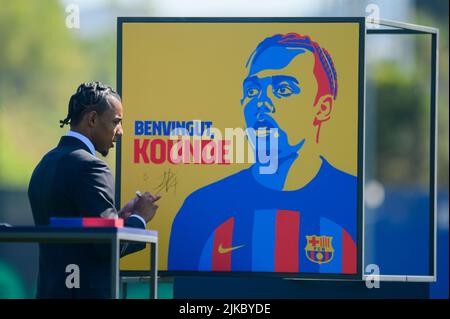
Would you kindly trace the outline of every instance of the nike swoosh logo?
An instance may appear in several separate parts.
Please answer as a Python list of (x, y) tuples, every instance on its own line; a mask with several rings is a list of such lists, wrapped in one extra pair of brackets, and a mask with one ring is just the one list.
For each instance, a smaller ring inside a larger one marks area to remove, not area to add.
[(218, 252), (221, 254), (224, 254), (243, 247), (246, 245), (242, 245), (233, 247), (224, 248), (222, 247), (222, 243), (221, 243), (218, 248)]

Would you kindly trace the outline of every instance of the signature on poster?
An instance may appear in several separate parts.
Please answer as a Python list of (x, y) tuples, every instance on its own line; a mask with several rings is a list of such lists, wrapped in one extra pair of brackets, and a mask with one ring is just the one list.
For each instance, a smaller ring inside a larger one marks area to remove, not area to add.
[(166, 172), (165, 170), (162, 176), (161, 174), (161, 181), (154, 189), (157, 195), (161, 193), (161, 192), (165, 192), (168, 193), (172, 188), (175, 195), (176, 193), (176, 187), (178, 183), (176, 173), (174, 172), (169, 168)]

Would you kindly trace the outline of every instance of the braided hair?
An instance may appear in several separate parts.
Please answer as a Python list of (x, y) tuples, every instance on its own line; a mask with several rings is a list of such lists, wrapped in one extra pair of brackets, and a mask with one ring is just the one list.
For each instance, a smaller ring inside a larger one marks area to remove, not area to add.
[(60, 126), (61, 128), (67, 125), (76, 126), (87, 112), (94, 111), (100, 114), (109, 108), (108, 96), (112, 96), (121, 101), (120, 97), (111, 87), (100, 82), (88, 82), (80, 85), (77, 89), (76, 93), (71, 96), (68, 107), (68, 113), (65, 119), (60, 121)]
[(318, 91), (314, 103), (318, 101), (319, 97), (328, 93), (332, 95), (334, 100), (337, 98), (338, 86), (337, 72), (330, 54), (325, 49), (320, 47), (318, 43), (311, 40), (309, 36), (297, 34), (298, 33), (289, 33), (285, 34), (276, 34), (263, 40), (257, 47), (250, 56), (247, 62), (246, 67), (247, 67), (257, 59), (261, 55), (263, 51), (270, 47), (303, 48), (313, 53), (315, 58), (314, 73), (318, 83)]

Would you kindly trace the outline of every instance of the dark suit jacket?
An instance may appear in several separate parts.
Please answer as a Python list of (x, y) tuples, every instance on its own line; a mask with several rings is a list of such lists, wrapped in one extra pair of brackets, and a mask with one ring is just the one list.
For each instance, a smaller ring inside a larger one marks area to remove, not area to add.
[[(114, 182), (110, 171), (106, 163), (91, 154), (88, 147), (79, 139), (65, 135), (60, 141), (57, 147), (46, 154), (35, 169), (30, 181), (28, 193), (34, 219), (36, 225), (48, 225), (51, 217), (99, 217), (102, 213), (117, 214), (114, 202)], [(40, 244), (39, 265), (39, 273), (37, 289), (37, 298), (110, 298), (111, 271), (110, 267), (111, 257), (109, 244)], [(80, 267), (80, 288), (67, 288), (65, 282), (70, 273), (66, 273), (66, 266), (73, 263)], [(145, 244), (132, 244), (120, 247), (122, 256), (145, 248)], [(134, 217), (130, 217), (124, 224), (128, 227), (144, 228), (142, 221)]]

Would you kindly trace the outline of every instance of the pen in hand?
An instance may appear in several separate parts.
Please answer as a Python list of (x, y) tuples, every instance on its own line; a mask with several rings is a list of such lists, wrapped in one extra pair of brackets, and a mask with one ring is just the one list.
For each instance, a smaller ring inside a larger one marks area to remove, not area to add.
[[(154, 196), (150, 195), (152, 199), (152, 202), (155, 202), (161, 198), (161, 196), (159, 195)], [(142, 194), (138, 189), (135, 193), (139, 200), (142, 196)]]
[(146, 223), (151, 220), (154, 216), (159, 206), (154, 203), (162, 197), (158, 195), (153, 197), (150, 193), (146, 192), (143, 195), (139, 190), (135, 191), (136, 197), (134, 200), (134, 212), (145, 220)]

